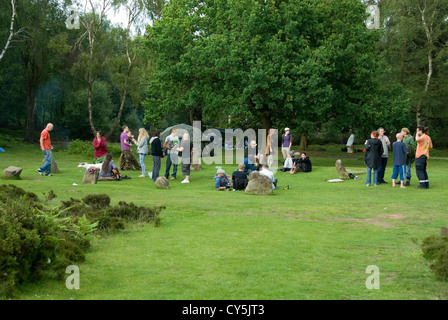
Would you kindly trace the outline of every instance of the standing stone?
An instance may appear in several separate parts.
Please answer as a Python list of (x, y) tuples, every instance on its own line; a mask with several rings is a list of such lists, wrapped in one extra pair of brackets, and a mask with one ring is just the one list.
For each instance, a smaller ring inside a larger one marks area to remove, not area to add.
[(94, 170), (86, 170), (83, 177), (82, 184), (97, 184), (98, 179), (100, 170), (96, 168), (91, 168)]
[(346, 170), (344, 164), (343, 166), (342, 160), (338, 159), (335, 165), (337, 173), (339, 177), (339, 178), (344, 179), (350, 179), (350, 178)]
[[(56, 162), (55, 162), (54, 158), (52, 158), (51, 169), (51, 173), (59, 173), (59, 170)], [(43, 159), (42, 164), (42, 166), (45, 162), (45, 159)]]
[(168, 189), (169, 187), (169, 182), (167, 178), (163, 176), (161, 176), (156, 179), (155, 184), (157, 188), (164, 188)]
[[(198, 171), (202, 170), (201, 157), (200, 150), (195, 150), (194, 147), (191, 153), (192, 154), (191, 159), (191, 165), (190, 167), (191, 171)], [(195, 162), (199, 162), (199, 164), (195, 164)]]
[(24, 168), (21, 168), (13, 166), (9, 166), (8, 168), (4, 169), (3, 174), (5, 176), (15, 177), (19, 177), (23, 169)]
[(272, 181), (266, 176), (262, 175), (260, 175), (258, 171), (252, 171), (249, 175), (249, 181), (245, 191), (246, 194), (264, 195), (268, 195), (273, 193), (272, 185)]

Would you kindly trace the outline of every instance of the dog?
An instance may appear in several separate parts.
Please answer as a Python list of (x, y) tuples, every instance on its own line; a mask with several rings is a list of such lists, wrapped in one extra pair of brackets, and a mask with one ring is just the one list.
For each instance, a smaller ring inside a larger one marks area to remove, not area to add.
[(81, 168), (85, 168), (87, 172), (87, 170), (91, 169), (89, 168), (94, 168), (100, 170), (101, 170), (102, 166), (102, 163), (95, 164), (91, 164), (85, 162), (81, 163), (76, 167)]

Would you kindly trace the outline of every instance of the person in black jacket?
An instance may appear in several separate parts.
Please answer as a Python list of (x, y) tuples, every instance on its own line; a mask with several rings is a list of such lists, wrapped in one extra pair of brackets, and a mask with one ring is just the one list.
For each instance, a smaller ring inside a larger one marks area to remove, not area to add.
[(311, 172), (312, 170), (312, 164), (308, 156), (305, 152), (302, 152), (301, 154), (301, 158), (299, 159), (293, 159), (293, 168), (290, 172), (290, 174), (294, 174), (297, 172)]
[(373, 168), (373, 182), (376, 187), (379, 183), (378, 175), (381, 165), (381, 158), (384, 152), (383, 145), (382, 141), (378, 139), (379, 134), (376, 130), (371, 133), (371, 139), (366, 140), (365, 145), (366, 154), (365, 155), (365, 163), (367, 167), (367, 171), (366, 186), (370, 186), (371, 182), (371, 172)]
[(153, 158), (153, 169), (150, 177), (154, 182), (159, 177), (159, 173), (161, 166), (161, 160), (163, 157), (163, 153), (162, 146), (160, 138), (161, 132), (160, 130), (156, 130), (153, 136), (150, 140), (151, 151), (150, 152)]

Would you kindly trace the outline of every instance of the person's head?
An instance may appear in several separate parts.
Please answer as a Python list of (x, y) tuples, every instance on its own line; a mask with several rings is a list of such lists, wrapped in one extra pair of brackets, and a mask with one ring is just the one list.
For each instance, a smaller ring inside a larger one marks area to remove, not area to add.
[(178, 134), (178, 130), (175, 126), (174, 128), (172, 128), (171, 132), (171, 136), (176, 136)]
[(410, 130), (407, 128), (403, 128), (402, 127), (401, 132), (403, 135), (403, 136), (407, 136), (410, 135)]
[(307, 157), (307, 154), (304, 152), (301, 153), (301, 158), (304, 159)]
[(285, 129), (285, 133), (286, 135), (290, 133), (290, 130), (287, 126)]
[(239, 172), (240, 171), (244, 171), (245, 167), (245, 165), (243, 164), (239, 164), (238, 167)]
[(102, 137), (101, 131), (97, 131), (96, 134), (96, 138), (99, 139)]
[(190, 138), (189, 133), (184, 133), (182, 139), (182, 140), (186, 141), (184, 140), (189, 140)]
[(226, 172), (222, 169), (218, 169), (217, 171), (217, 175), (220, 177), (223, 177), (225, 173)]
[(269, 131), (268, 135), (271, 136), (275, 133), (275, 129), (271, 128)]
[(139, 131), (138, 142), (140, 142), (143, 137), (149, 137), (147, 130), (144, 128), (140, 128)]
[(379, 137), (382, 137), (383, 136), (385, 132), (384, 128), (380, 127), (377, 131), (378, 131)]
[(268, 170), (269, 168), (269, 166), (267, 164), (263, 164), (262, 167), (263, 170)]
[(129, 130), (127, 125), (123, 125), (122, 127), (122, 131), (124, 132), (127, 132)]
[(371, 137), (372, 139), (376, 139), (380, 136), (379, 135), (378, 131), (372, 131), (371, 133)]
[(108, 153), (106, 156), (104, 161), (103, 162), (102, 167), (102, 171), (105, 172), (107, 171), (109, 164), (112, 159), (112, 154)]
[(53, 129), (53, 124), (52, 123), (48, 123), (46, 127), (47, 132), (48, 131), (52, 131)]
[(289, 152), (286, 157), (288, 158), (286, 159), (291, 159), (292, 157), (292, 156)]
[(428, 133), (427, 132), (427, 130), (428, 128), (422, 125), (419, 125), (417, 128), (417, 132), (419, 135), (424, 134)]
[(159, 137), (160, 139), (161, 131), (160, 130), (156, 130), (153, 135), (153, 137)]
[(254, 140), (250, 142), (250, 146), (253, 148), (255, 148), (257, 145), (256, 141)]
[(397, 141), (402, 141), (403, 139), (403, 135), (400, 131), (400, 133), (397, 133), (396, 136)]

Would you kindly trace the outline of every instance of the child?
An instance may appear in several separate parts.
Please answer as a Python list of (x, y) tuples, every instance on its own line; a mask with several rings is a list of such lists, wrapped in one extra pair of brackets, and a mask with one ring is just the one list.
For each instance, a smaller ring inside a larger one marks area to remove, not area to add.
[(289, 171), (293, 169), (293, 160), (291, 154), (288, 152), (285, 159), (283, 167), (279, 170), (282, 172), (286, 172)]
[(399, 173), (400, 179), (401, 188), (406, 188), (404, 185), (404, 175), (406, 163), (406, 156), (408, 152), (408, 148), (406, 146), (402, 141), (403, 139), (403, 134), (401, 133), (396, 134), (397, 141), (393, 143), (393, 160), (394, 164), (392, 178), (392, 187), (396, 187), (396, 180)]

